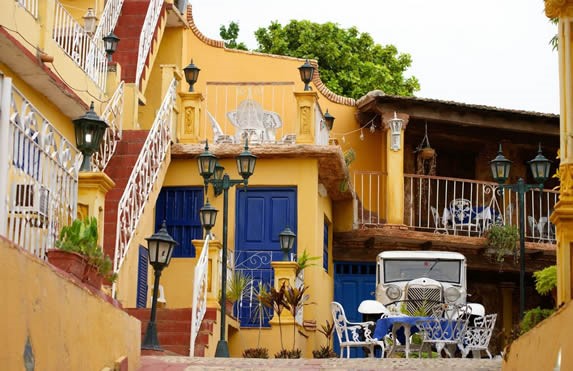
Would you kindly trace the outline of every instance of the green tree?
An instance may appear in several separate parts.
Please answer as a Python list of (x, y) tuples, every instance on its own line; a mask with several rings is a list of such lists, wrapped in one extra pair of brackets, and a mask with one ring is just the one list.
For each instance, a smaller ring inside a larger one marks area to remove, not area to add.
[(420, 88), (417, 77), (404, 77), (405, 71), (411, 66), (412, 60), (409, 54), (399, 53), (394, 45), (383, 46), (376, 43), (368, 33), (360, 33), (356, 27), (344, 29), (331, 22), (320, 24), (305, 20), (301, 21), (293, 20), (285, 26), (273, 21), (267, 28), (259, 28), (255, 33), (259, 52), (313, 59), (318, 61), (321, 79), (330, 90), (340, 95), (358, 98), (372, 90), (379, 89), (390, 95), (410, 96)]
[(220, 36), (224, 41), (226, 47), (231, 49), (248, 50), (246, 46), (243, 42), (238, 43), (237, 40), (239, 32), (239, 27), (238, 23), (232, 21), (227, 28), (221, 24), (220, 31)]

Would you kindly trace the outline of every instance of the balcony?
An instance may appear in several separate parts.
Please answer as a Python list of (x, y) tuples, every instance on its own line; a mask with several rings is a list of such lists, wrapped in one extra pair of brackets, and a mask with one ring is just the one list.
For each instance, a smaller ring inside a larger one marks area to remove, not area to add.
[[(297, 101), (294, 82), (271, 82), (208, 82), (205, 95), (205, 121), (208, 126), (204, 129), (208, 137), (211, 132), (214, 143), (242, 143), (248, 138), (250, 144), (292, 144), (300, 142), (303, 123), (298, 124)], [(309, 144), (327, 145), (329, 141), (329, 131), (324, 122), (322, 108), (317, 104), (313, 104), (309, 113), (309, 121), (315, 122), (314, 128), (310, 128), (312, 140)]]
[[(466, 179), (404, 174), (404, 223), (410, 230), (444, 235), (446, 239), (450, 236), (483, 237), (492, 224), (516, 225), (519, 229), (518, 194), (512, 191), (501, 189), (497, 183)], [(365, 228), (380, 227), (385, 225), (386, 206), (383, 195), (385, 180), (384, 175), (378, 172), (354, 172), (353, 181), (356, 192), (356, 204), (355, 225)], [(560, 195), (556, 190), (529, 190), (525, 195), (524, 211), (525, 219), (525, 241), (546, 244), (555, 244), (555, 226), (548, 220)]]

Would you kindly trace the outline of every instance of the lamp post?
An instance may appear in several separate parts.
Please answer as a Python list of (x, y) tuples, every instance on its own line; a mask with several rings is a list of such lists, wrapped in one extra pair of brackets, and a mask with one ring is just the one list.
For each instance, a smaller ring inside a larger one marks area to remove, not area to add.
[(159, 283), (160, 277), (163, 269), (169, 265), (172, 255), (174, 247), (179, 244), (168, 234), (166, 227), (166, 223), (164, 220), (159, 231), (146, 239), (148, 242), (148, 254), (149, 264), (154, 268), (154, 280), (152, 304), (150, 318), (142, 345), (140, 349), (163, 351), (158, 340), (156, 324), (156, 312)]
[[(208, 187), (208, 184), (212, 184), (216, 196), (223, 194), (223, 235), (222, 239), (221, 288), (221, 297), (220, 302), (221, 310), (220, 339), (216, 347), (215, 357), (229, 357), (229, 352), (225, 334), (226, 326), (226, 292), (227, 270), (227, 247), (228, 225), (228, 189), (235, 185), (242, 184), (247, 188), (248, 182), (248, 178), (253, 174), (256, 162), (256, 156), (251, 153), (248, 148), (248, 141), (246, 141), (244, 149), (236, 158), (237, 168), (238, 172), (242, 179), (231, 179), (227, 173), (224, 173), (224, 167), (218, 165), (218, 159), (214, 154), (209, 151), (208, 143), (206, 141), (205, 151), (198, 156), (198, 166), (200, 175), (203, 177), (206, 191)], [(201, 216), (201, 221), (207, 221), (214, 224), (216, 213), (212, 209), (207, 200), (207, 204), (200, 210)], [(213, 227), (207, 224), (203, 224), (205, 229)], [(211, 213), (209, 218), (207, 212)]]
[(84, 157), (80, 170), (83, 171), (90, 171), (91, 165), (91, 157), (99, 148), (102, 139), (108, 126), (108, 124), (97, 115), (94, 110), (94, 104), (92, 100), (89, 110), (82, 116), (73, 120), (74, 128), (75, 126), (76, 145)]
[(279, 240), (280, 248), (283, 252), (283, 261), (289, 261), (289, 254), (292, 250), (296, 238), (296, 234), (290, 229), (288, 225), (287, 225), (284, 230), (279, 233)]
[(509, 189), (517, 193), (518, 197), (519, 223), (520, 262), (520, 319), (522, 319), (525, 309), (525, 226), (524, 203), (524, 196), (527, 191), (534, 189), (543, 190), (543, 184), (548, 178), (551, 165), (551, 161), (544, 157), (541, 150), (541, 144), (539, 147), (537, 156), (528, 163), (536, 184), (526, 184), (521, 176), (515, 184), (504, 184), (508, 178), (512, 161), (508, 160), (502, 153), (502, 147), (500, 143), (498, 153), (495, 159), (490, 162), (493, 179), (498, 182), (501, 189)]

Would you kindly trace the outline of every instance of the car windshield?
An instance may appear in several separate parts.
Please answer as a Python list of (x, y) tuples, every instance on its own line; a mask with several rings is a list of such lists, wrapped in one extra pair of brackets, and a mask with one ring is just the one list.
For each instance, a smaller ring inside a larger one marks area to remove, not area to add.
[(442, 282), (446, 282), (460, 284), (461, 260), (423, 260), (401, 259), (388, 259), (384, 261), (384, 283), (400, 281), (408, 281), (419, 278), (430, 278)]

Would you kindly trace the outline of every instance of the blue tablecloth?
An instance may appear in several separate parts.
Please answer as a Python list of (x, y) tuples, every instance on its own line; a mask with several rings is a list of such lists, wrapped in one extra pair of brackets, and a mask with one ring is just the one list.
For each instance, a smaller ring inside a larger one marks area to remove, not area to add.
[[(394, 317), (388, 317), (377, 320), (375, 329), (373, 337), (380, 340), (386, 335), (392, 331), (392, 326), (396, 323), (406, 324), (410, 326), (410, 334), (418, 333), (418, 328), (416, 326), (416, 321), (428, 319), (430, 317), (410, 316), (398, 316)], [(405, 344), (404, 328), (400, 327), (396, 333), (397, 339), (401, 344)]]

